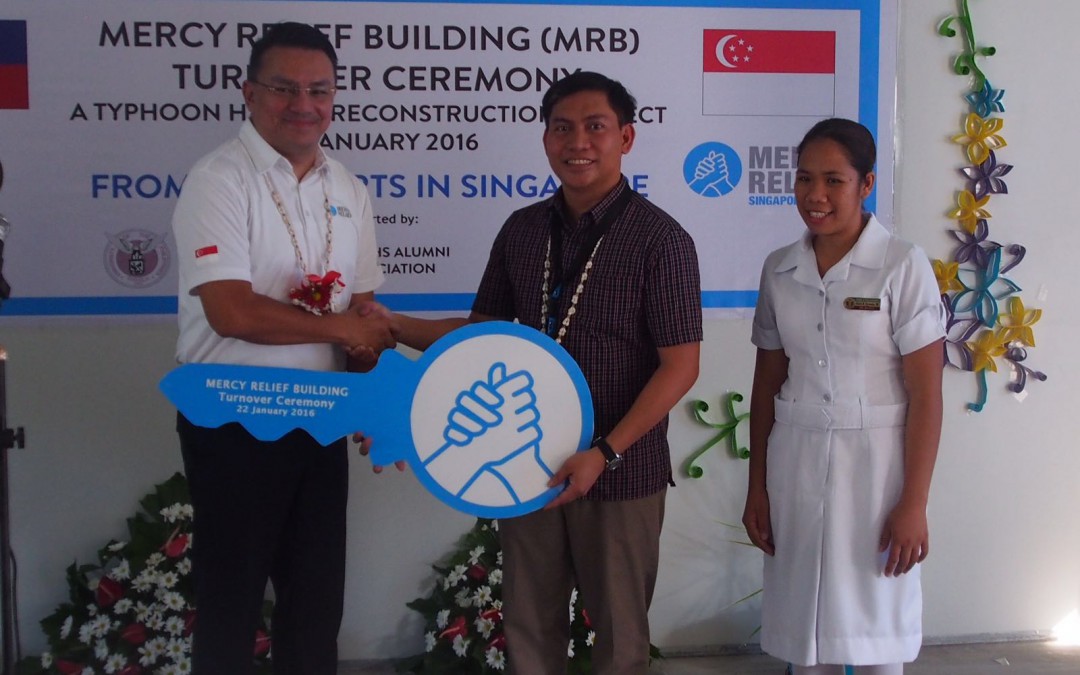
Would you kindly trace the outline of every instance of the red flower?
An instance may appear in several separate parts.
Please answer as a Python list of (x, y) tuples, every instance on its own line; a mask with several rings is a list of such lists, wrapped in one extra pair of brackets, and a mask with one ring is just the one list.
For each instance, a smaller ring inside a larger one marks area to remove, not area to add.
[(463, 637), (468, 634), (465, 618), (464, 616), (460, 616), (438, 636), (441, 638), (447, 638), (448, 640), (452, 640), (459, 635)]
[(129, 643), (135, 645), (139, 645), (145, 642), (147, 638), (146, 631), (146, 627), (140, 623), (132, 623), (121, 630), (120, 637)]
[(104, 575), (100, 580), (95, 593), (96, 602), (103, 608), (109, 607), (122, 597), (124, 593), (124, 589), (120, 583)]
[(271, 637), (260, 629), (256, 631), (254, 647), (254, 656), (258, 657), (266, 654), (270, 651), (271, 645)]
[(335, 271), (329, 271), (322, 277), (312, 274), (307, 275), (303, 280), (300, 287), (291, 289), (289, 295), (293, 303), (317, 315), (329, 311), (332, 299), (335, 293), (345, 286), (340, 273)]
[(584, 623), (587, 628), (591, 628), (591, 622), (585, 609), (586, 608), (582, 608), (582, 615)]
[(502, 616), (501, 610), (493, 608), (480, 613), (480, 618), (492, 621), (493, 622), (497, 622), (501, 620)]
[(129, 664), (122, 669), (123, 670), (118, 671), (117, 675), (140, 675), (144, 672), (142, 668), (137, 664)]
[(84, 666), (81, 664), (69, 661), (59, 659), (54, 663), (58, 671), (64, 675), (76, 675), (80, 673), (84, 670)]
[(167, 541), (162, 548), (166, 556), (172, 558), (176, 558), (184, 554), (188, 549), (190, 538), (188, 534), (176, 534)]
[(194, 629), (196, 620), (196, 610), (188, 610), (184, 615), (184, 624), (183, 635), (186, 637), (191, 635)]
[(505, 644), (506, 640), (504, 635), (500, 633), (495, 636), (487, 645), (488, 649), (493, 648), (493, 647), (501, 651), (505, 651)]
[(474, 564), (467, 570), (466, 574), (471, 578), (478, 581), (481, 581), (487, 577), (488, 573), (484, 567), (478, 564)]

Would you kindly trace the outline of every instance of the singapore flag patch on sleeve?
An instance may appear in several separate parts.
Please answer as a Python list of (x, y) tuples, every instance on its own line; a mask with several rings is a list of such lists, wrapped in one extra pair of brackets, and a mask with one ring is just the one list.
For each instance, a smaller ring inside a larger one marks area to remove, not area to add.
[(218, 245), (210, 245), (199, 248), (195, 250), (195, 260), (197, 265), (202, 265), (211, 264), (217, 261), (218, 257)]

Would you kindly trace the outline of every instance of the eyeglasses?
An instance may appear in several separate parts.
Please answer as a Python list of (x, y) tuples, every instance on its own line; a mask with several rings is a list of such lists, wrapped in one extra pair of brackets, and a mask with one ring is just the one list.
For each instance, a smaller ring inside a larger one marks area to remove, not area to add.
[(325, 102), (331, 99), (337, 91), (336, 87), (331, 86), (319, 85), (311, 87), (287, 86), (279, 86), (266, 84), (255, 80), (248, 80), (264, 88), (274, 96), (290, 100), (295, 100), (303, 93), (316, 102)]

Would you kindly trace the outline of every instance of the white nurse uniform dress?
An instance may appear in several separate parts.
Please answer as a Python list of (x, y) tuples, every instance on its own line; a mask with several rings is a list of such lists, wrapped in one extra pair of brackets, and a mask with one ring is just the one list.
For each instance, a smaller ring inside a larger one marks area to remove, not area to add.
[(918, 566), (903, 576), (886, 578), (882, 573), (886, 555), (877, 552), (883, 522), (898, 500), (903, 481), (903, 444), (907, 397), (903, 384), (901, 357), (944, 336), (944, 314), (936, 279), (924, 251), (892, 235), (872, 215), (852, 250), (821, 278), (808, 232), (800, 241), (771, 253), (764, 264), (752, 333), (753, 344), (767, 350), (783, 349), (789, 360), (788, 377), (776, 398), (775, 422), (768, 441), (767, 478), (775, 556), (765, 558), (761, 647), (766, 652), (801, 666), (821, 663), (863, 665), (914, 661), (921, 646), (921, 593)]

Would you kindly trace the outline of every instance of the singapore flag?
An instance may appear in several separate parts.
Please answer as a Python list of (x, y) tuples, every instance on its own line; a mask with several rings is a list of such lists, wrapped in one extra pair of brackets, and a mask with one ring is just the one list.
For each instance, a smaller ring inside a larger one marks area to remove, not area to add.
[(703, 31), (703, 115), (782, 116), (802, 116), (827, 117), (835, 114), (835, 72), (836, 34), (830, 31), (811, 31), (708, 29)]

